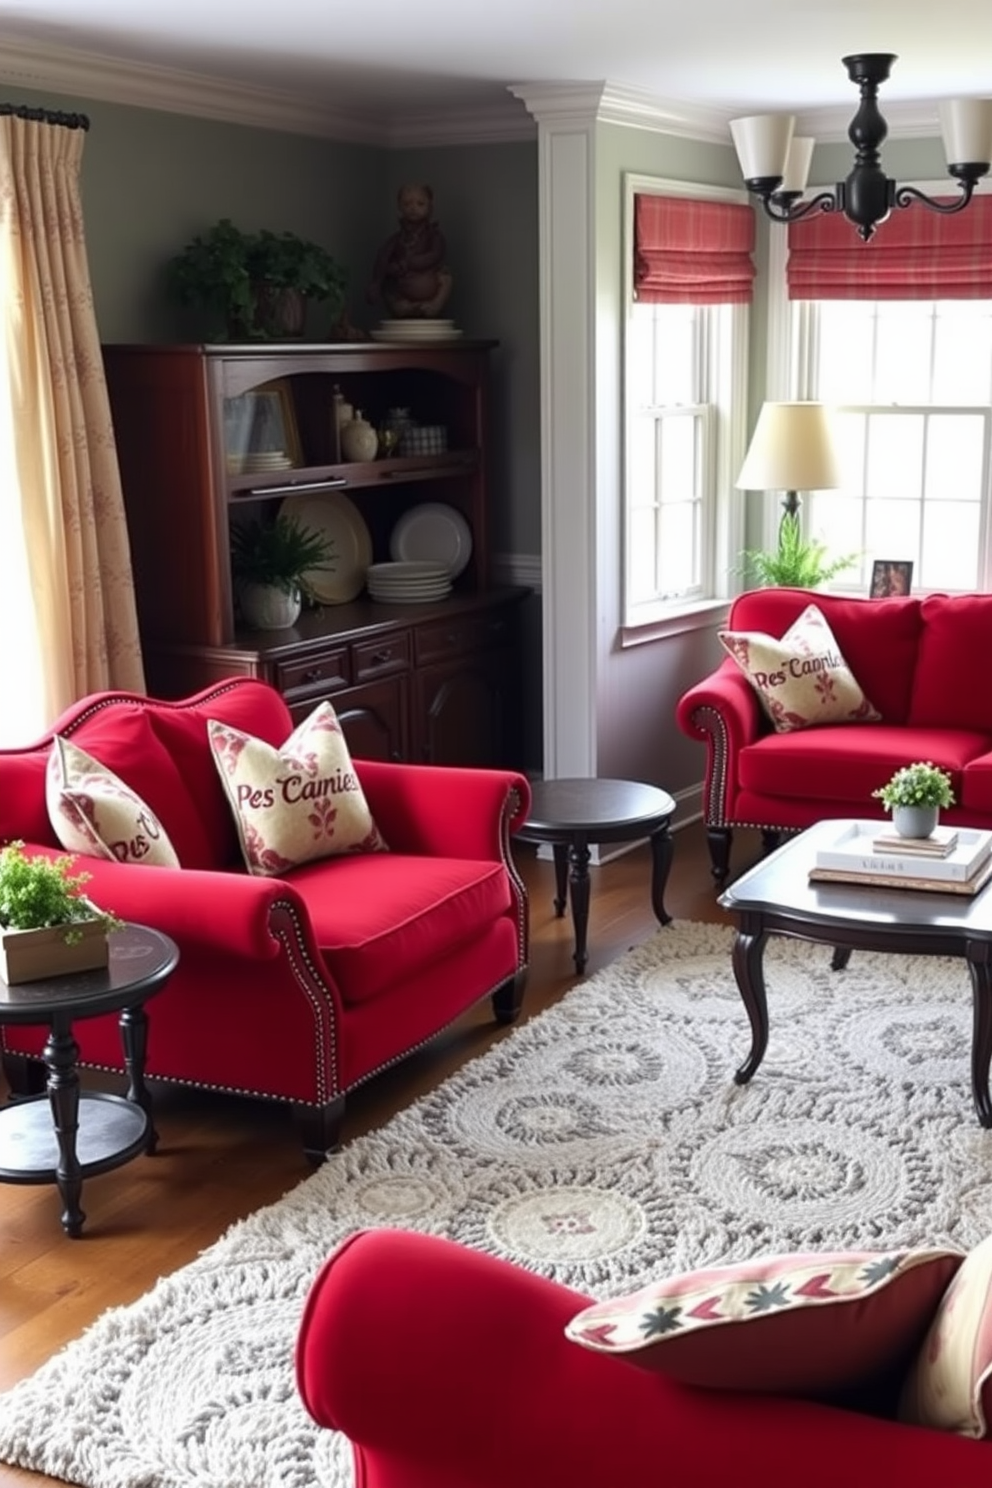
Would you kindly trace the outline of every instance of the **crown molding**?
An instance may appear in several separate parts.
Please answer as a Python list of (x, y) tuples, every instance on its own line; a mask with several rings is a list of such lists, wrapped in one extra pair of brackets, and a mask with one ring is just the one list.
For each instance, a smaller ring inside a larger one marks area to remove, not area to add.
[(392, 148), (401, 148), (508, 143), (534, 140), (536, 136), (535, 122), (526, 110), (508, 98), (503, 102), (476, 107), (455, 106), (430, 112), (416, 112), (405, 116), (395, 115), (387, 124), (383, 142)]

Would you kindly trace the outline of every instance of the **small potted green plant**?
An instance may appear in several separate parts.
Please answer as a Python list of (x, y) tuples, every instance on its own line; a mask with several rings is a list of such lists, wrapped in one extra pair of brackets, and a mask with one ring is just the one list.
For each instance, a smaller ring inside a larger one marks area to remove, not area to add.
[(744, 566), (743, 571), (754, 576), (759, 587), (783, 586), (815, 589), (857, 561), (857, 555), (852, 554), (834, 559), (828, 558), (826, 545), (819, 540), (803, 538), (798, 517), (787, 513), (781, 520), (778, 546), (774, 551), (750, 550), (743, 552)]
[(924, 838), (931, 835), (937, 825), (940, 808), (952, 806), (955, 802), (951, 778), (947, 772), (928, 761), (918, 761), (897, 770), (886, 784), (872, 792), (873, 797), (880, 799), (886, 810), (891, 811), (895, 830), (901, 836)]
[(75, 857), (66, 853), (52, 858), (26, 854), (22, 841), (12, 841), (0, 850), (0, 973), (7, 985), (104, 966), (109, 961), (108, 932), (122, 925), (115, 915), (97, 909), (82, 891), (92, 875), (83, 871), (72, 873)]
[(334, 542), (323, 534), (302, 524), (295, 516), (280, 512), (273, 521), (249, 520), (232, 525), (231, 536), (232, 573), (237, 585), (241, 613), (248, 624), (257, 629), (278, 629), (294, 625), (304, 602), (317, 603), (308, 575), (314, 569), (330, 568), (335, 554)]
[(181, 303), (199, 306), (223, 316), (224, 330), (213, 333), (216, 339), (250, 339), (254, 333), (255, 299), (249, 267), (249, 254), (254, 238), (236, 227), (230, 219), (223, 218), (202, 234), (198, 234), (167, 264), (167, 287), (172, 297)]

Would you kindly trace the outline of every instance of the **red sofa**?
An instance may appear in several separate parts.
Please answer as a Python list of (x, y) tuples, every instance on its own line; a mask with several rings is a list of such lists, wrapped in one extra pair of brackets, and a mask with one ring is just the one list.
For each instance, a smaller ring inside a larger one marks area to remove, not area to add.
[(577, 1346), (564, 1336), (565, 1325), (590, 1299), (513, 1265), (438, 1238), (397, 1231), (366, 1231), (345, 1242), (325, 1264), (308, 1295), (296, 1345), (297, 1383), (305, 1405), (318, 1424), (342, 1431), (352, 1440), (358, 1488), (703, 1488), (800, 1488), (986, 1488), (992, 1477), (992, 1444), (832, 1405), (781, 1396), (694, 1388)]
[[(309, 1157), (319, 1161), (339, 1140), (347, 1092), (426, 1043), (477, 1001), (491, 996), (498, 1021), (513, 1021), (521, 1005), (528, 955), (527, 898), (509, 852), (509, 835), (523, 821), (531, 799), (527, 779), (512, 771), (354, 761), (369, 807), (391, 851), (328, 858), (304, 864), (279, 878), (253, 876), (244, 868), (232, 815), (208, 745), (207, 719), (218, 719), (279, 747), (292, 732), (293, 722), (280, 694), (262, 682), (240, 677), (171, 703), (129, 693), (101, 693), (74, 704), (53, 726), (124, 780), (158, 816), (183, 865), (178, 869), (79, 857), (76, 866), (92, 874), (86, 890), (95, 902), (125, 920), (147, 923), (170, 934), (179, 945), (180, 963), (163, 991), (148, 1006), (148, 1076), (288, 1103), (295, 1109)], [(33, 851), (59, 851), (46, 808), (45, 783), (51, 733), (26, 748), (0, 751), (0, 842), (19, 838)], [(13, 1090), (36, 1088), (44, 1028), (3, 1028), (3, 1064)], [(76, 1024), (82, 1064), (113, 1070), (124, 1068), (117, 1019), (108, 1015)]]
[(733, 601), (725, 629), (782, 636), (810, 602), (820, 608), (850, 669), (881, 718), (878, 722), (840, 724), (776, 734), (750, 683), (730, 656), (679, 699), (675, 718), (684, 733), (707, 744), (702, 804), (715, 879), (721, 883), (728, 875), (733, 828), (760, 828), (771, 844), (780, 832), (803, 829), (824, 818), (884, 818), (886, 812), (871, 794), (901, 766), (922, 758), (948, 770), (952, 778), (957, 804), (941, 813), (944, 822), (992, 827), (992, 690), (986, 680), (987, 658), (992, 655), (992, 594), (941, 595), (874, 600), (842, 597), (806, 590), (773, 588), (748, 591)]

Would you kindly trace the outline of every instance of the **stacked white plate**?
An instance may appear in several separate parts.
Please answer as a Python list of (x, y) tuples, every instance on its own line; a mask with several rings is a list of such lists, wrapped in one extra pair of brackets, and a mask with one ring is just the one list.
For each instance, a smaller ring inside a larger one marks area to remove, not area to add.
[(246, 473), (261, 473), (293, 468), (293, 459), (286, 451), (274, 451), (264, 452), (247, 452), (242, 455), (228, 455), (228, 469), (232, 474)]
[(445, 598), (451, 591), (451, 574), (447, 565), (424, 561), (379, 562), (370, 566), (365, 574), (369, 595), (373, 600), (386, 603), (427, 603)]
[(381, 321), (377, 330), (371, 332), (373, 339), (385, 341), (390, 340), (443, 340), (454, 339), (462, 335), (462, 331), (455, 327), (453, 320), (443, 319), (411, 317), (406, 319), (390, 319)]

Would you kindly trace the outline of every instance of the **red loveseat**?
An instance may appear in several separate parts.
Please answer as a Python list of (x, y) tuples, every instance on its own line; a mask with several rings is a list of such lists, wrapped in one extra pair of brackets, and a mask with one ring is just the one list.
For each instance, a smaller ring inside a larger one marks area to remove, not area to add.
[(717, 1488), (880, 1488), (986, 1488), (992, 1477), (992, 1443), (798, 1398), (691, 1387), (580, 1347), (565, 1337), (564, 1327), (590, 1299), (511, 1264), (438, 1238), (397, 1231), (365, 1231), (345, 1242), (325, 1264), (308, 1294), (296, 1347), (297, 1383), (305, 1405), (318, 1424), (345, 1432), (352, 1442), (359, 1488)]
[(808, 590), (770, 588), (745, 592), (732, 603), (725, 629), (782, 636), (811, 602), (821, 610), (853, 675), (881, 717), (880, 721), (837, 724), (777, 734), (750, 683), (730, 656), (680, 698), (675, 715), (682, 732), (707, 744), (702, 806), (715, 878), (721, 884), (728, 875), (733, 828), (760, 828), (770, 845), (780, 832), (803, 829), (824, 818), (885, 818), (884, 809), (871, 793), (903, 765), (926, 759), (950, 772), (957, 805), (940, 813), (943, 821), (992, 828), (992, 691), (985, 676), (992, 651), (992, 594), (942, 595), (875, 600), (841, 597)]
[[(281, 694), (264, 683), (239, 677), (180, 701), (165, 702), (130, 693), (100, 693), (74, 704), (53, 726), (122, 779), (157, 814), (183, 865), (178, 869), (79, 857), (76, 866), (92, 874), (86, 890), (96, 903), (126, 920), (146, 923), (169, 933), (180, 947), (179, 967), (148, 1009), (147, 1073), (150, 1077), (289, 1103), (301, 1124), (307, 1155), (318, 1161), (339, 1141), (347, 1091), (419, 1048), (479, 1000), (491, 996), (498, 1021), (513, 1021), (521, 1006), (528, 954), (527, 899), (509, 852), (509, 834), (524, 820), (530, 799), (527, 778), (511, 771), (353, 761), (366, 799), (390, 850), (309, 861), (278, 878), (253, 876), (244, 866), (231, 813), (208, 743), (207, 719), (218, 720), (280, 747), (294, 728)], [(45, 784), (51, 733), (26, 748), (0, 751), (0, 842), (21, 838), (31, 851), (60, 851), (47, 814)], [(44, 1028), (3, 1028), (3, 1065), (13, 1090), (36, 1087)], [(79, 1023), (74, 1030), (83, 1064), (113, 1071), (124, 1068), (117, 1019), (111, 1015)]]

